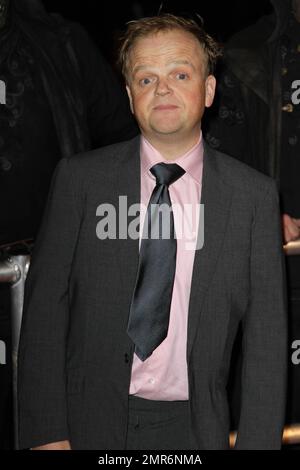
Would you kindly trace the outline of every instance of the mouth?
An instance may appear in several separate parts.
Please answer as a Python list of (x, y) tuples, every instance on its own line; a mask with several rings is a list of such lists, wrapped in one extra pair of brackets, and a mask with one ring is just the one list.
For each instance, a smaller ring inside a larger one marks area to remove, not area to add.
[(176, 109), (178, 109), (178, 106), (169, 104), (164, 104), (166, 105), (159, 105), (154, 107), (153, 109), (156, 111), (168, 111)]

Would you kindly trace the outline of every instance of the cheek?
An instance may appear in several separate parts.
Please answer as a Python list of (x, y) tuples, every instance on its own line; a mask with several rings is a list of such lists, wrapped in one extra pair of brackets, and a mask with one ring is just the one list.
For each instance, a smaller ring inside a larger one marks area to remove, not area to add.
[(185, 101), (188, 108), (191, 114), (197, 114), (202, 107), (204, 107), (205, 103), (205, 94), (198, 91), (192, 91), (188, 93), (186, 93), (185, 97)]
[(150, 94), (143, 91), (139, 91), (141, 92), (136, 93), (133, 98), (133, 105), (136, 114), (144, 114), (147, 110), (147, 109), (150, 104), (151, 100), (151, 96), (148, 95)]
[(188, 106), (194, 109), (197, 107), (196, 104), (197, 102), (197, 105), (202, 104), (205, 100), (205, 88), (203, 84), (195, 83), (189, 83), (191, 84), (185, 86), (177, 87), (176, 90), (176, 94), (179, 99)]

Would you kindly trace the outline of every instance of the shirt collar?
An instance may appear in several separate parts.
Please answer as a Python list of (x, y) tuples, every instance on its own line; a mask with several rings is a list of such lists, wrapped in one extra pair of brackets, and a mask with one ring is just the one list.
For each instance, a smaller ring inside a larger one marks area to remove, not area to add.
[(203, 155), (204, 150), (203, 145), (202, 131), (200, 130), (199, 138), (196, 144), (186, 153), (175, 160), (168, 160), (163, 157), (158, 150), (157, 151), (143, 135), (141, 138), (140, 150), (141, 160), (141, 166), (142, 174), (148, 174), (153, 179), (155, 179), (150, 170), (152, 166), (158, 163), (175, 163), (182, 167), (185, 171), (190, 176), (200, 185), (202, 177)]

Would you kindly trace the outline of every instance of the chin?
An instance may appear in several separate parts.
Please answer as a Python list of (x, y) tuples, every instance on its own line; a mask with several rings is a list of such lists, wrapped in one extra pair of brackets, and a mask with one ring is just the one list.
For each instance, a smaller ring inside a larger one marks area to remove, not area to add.
[(169, 127), (157, 127), (152, 129), (157, 133), (155, 134), (166, 135), (172, 135), (177, 133), (181, 130), (179, 128)]
[(161, 123), (156, 123), (150, 127), (157, 133), (162, 134), (173, 134), (181, 130), (181, 125), (178, 123), (172, 123), (165, 124), (167, 123), (159, 122)]

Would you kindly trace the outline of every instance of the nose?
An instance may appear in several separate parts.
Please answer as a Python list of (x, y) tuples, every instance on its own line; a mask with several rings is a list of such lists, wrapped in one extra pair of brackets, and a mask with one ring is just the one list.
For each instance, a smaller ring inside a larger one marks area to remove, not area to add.
[(160, 96), (164, 96), (170, 94), (172, 90), (171, 89), (166, 78), (160, 78), (157, 83), (156, 91), (156, 95)]

